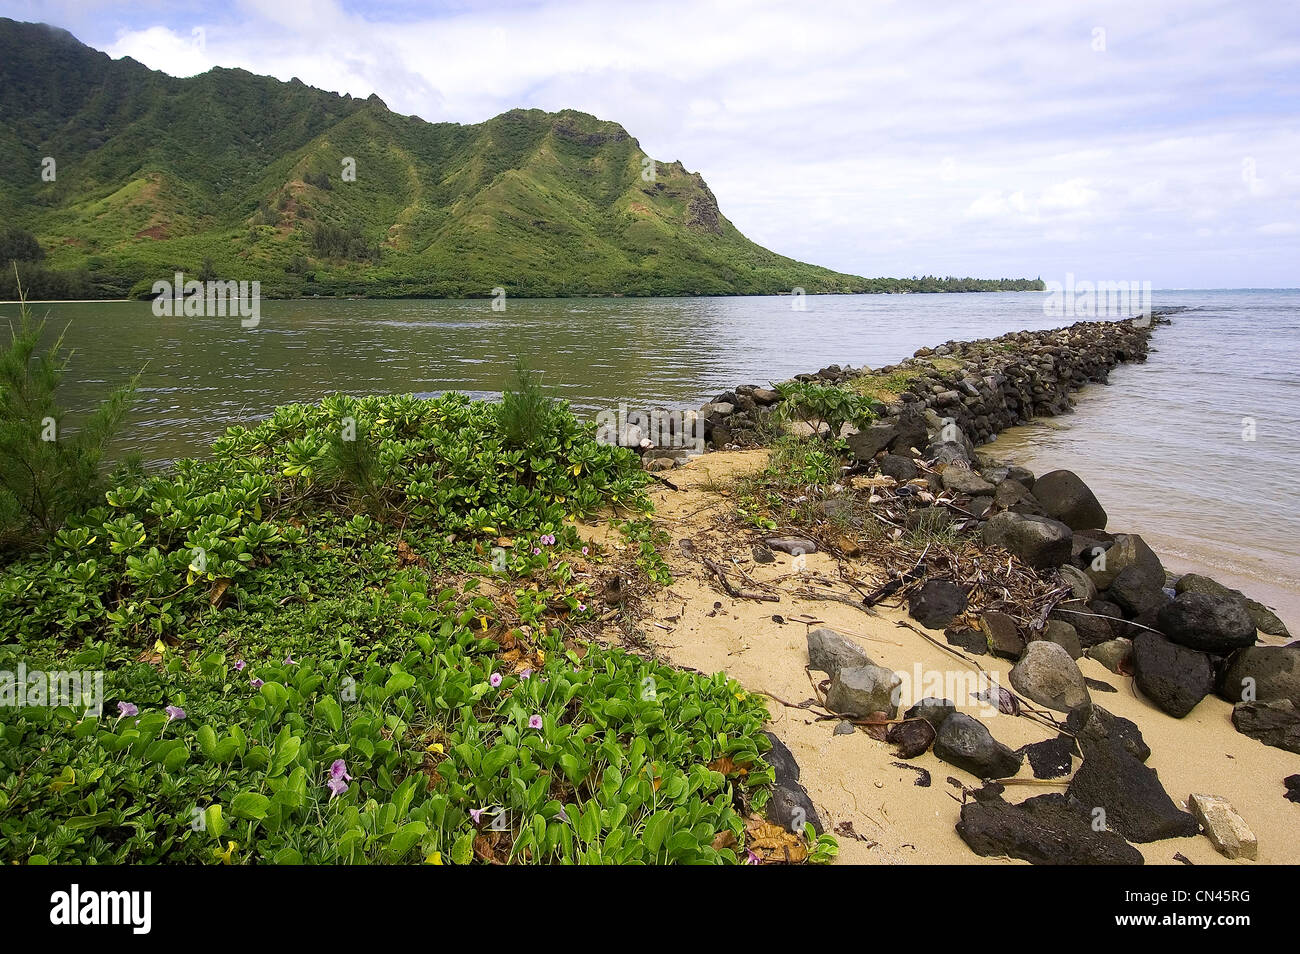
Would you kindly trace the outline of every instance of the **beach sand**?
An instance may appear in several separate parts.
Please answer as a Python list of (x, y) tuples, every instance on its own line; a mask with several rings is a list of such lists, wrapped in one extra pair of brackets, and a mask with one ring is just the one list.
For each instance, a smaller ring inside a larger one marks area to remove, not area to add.
[[(684, 537), (730, 569), (738, 565), (756, 581), (773, 582), (792, 573), (791, 557), (778, 553), (774, 564), (754, 565), (748, 540), (714, 527), (709, 520), (718, 507), (730, 506), (723, 489), (740, 474), (762, 469), (766, 450), (712, 453), (668, 473), (680, 490), (655, 488), (656, 521), (674, 538), (667, 555), (675, 582), (655, 597), (641, 626), (665, 661), (709, 673), (724, 671), (751, 692), (764, 692), (796, 705), (816, 695), (806, 668), (806, 625), (790, 619), (804, 614), (856, 640), (877, 663), (904, 674), (904, 706), (936, 689), (923, 683), (941, 673), (959, 690), (977, 663), (965, 663), (897, 623), (908, 618), (905, 609), (882, 605), (873, 615), (846, 604), (782, 595), (779, 603), (730, 598), (715, 587), (706, 568), (686, 556), (676, 542)], [(898, 767), (893, 745), (871, 739), (864, 730), (834, 736), (835, 721), (817, 721), (817, 713), (769, 699), (772, 731), (788, 745), (802, 769), (801, 779), (829, 832), (847, 822), (862, 840), (837, 832), (840, 863), (1023, 863), (1009, 859), (977, 857), (955, 833), (963, 793), (947, 779), (975, 789), (981, 781), (927, 753), (907, 763), (930, 771), (932, 785), (919, 788), (915, 771)], [(1175, 802), (1184, 807), (1191, 792), (1226, 797), (1259, 838), (1259, 862), (1228, 861), (1204, 835), (1137, 845), (1149, 864), (1172, 864), (1179, 853), (1195, 864), (1300, 864), (1300, 805), (1285, 800), (1283, 778), (1300, 772), (1300, 755), (1264, 745), (1236, 731), (1230, 721), (1231, 705), (1209, 696), (1184, 720), (1169, 717), (1141, 698), (1129, 677), (1115, 675), (1089, 658), (1079, 662), (1085, 675), (1112, 685), (1117, 692), (1092, 691), (1095, 703), (1137, 723), (1153, 753), (1148, 761)], [(1050, 728), (1024, 717), (991, 714), (988, 705), (968, 698), (954, 698), (960, 708), (983, 720), (996, 739), (1014, 748), (1055, 736)], [(1067, 780), (1034, 781), (1027, 761), (1018, 778), (1029, 782), (1005, 784), (1009, 801), (1065, 790)], [(972, 657), (1004, 686), (1012, 662), (984, 656)], [(821, 553), (806, 557), (806, 571), (836, 576), (835, 560)], [(854, 572), (871, 579), (871, 564), (854, 562)], [(940, 631), (928, 631), (941, 644), (947, 645)], [(790, 588), (789, 578), (774, 585)]]

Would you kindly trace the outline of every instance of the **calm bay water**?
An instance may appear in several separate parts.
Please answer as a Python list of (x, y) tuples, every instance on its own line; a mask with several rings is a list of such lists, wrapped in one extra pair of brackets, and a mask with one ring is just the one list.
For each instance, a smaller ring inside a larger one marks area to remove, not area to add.
[[(586, 415), (611, 407), (694, 406), (738, 383), (765, 384), (832, 363), (875, 366), (896, 362), (924, 345), (1062, 324), (1043, 313), (1041, 294), (997, 294), (809, 297), (806, 311), (792, 311), (790, 298), (510, 300), (506, 312), (492, 312), (489, 301), (267, 301), (257, 329), (243, 329), (236, 318), (156, 318), (146, 303), (66, 303), (39, 305), (74, 349), (63, 400), (78, 412), (143, 366), (140, 393), (120, 449), (137, 450), (154, 463), (203, 454), (212, 437), (229, 424), (256, 419), (280, 403), (317, 400), (326, 393), (430, 393), (454, 389), (489, 397), (508, 383), (517, 357), (545, 373), (547, 385)], [(1204, 568), (1279, 607), (1290, 624), (1300, 625), (1300, 519), (1293, 502), (1300, 479), (1300, 291), (1157, 291), (1154, 303), (1192, 308), (1158, 331), (1149, 363), (1117, 370), (1110, 386), (1085, 390), (1075, 414), (1007, 432), (991, 449), (1041, 472), (1057, 467), (1075, 469), (1097, 492), (1117, 529), (1139, 529), (1176, 568)], [(1256, 440), (1241, 439), (1244, 417), (1255, 418)], [(12, 318), (17, 307), (0, 304), (0, 316)]]

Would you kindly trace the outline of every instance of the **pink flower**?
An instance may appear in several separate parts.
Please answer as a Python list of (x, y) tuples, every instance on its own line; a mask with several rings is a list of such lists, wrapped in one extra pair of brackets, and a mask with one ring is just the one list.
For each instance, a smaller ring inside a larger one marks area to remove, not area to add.
[(353, 778), (348, 774), (345, 759), (337, 759), (332, 764), (330, 770), (331, 779), (349, 781)]
[(502, 677), (500, 673), (493, 673), (490, 677), (489, 682), (492, 687), (495, 688), (500, 686), (502, 682)]
[(289, 665), (298, 665), (298, 661), (292, 658), (292, 654), (287, 655), (284, 661), (284, 664)]
[(747, 850), (745, 864), (754, 865), (761, 864), (760, 858), (751, 850)]
[(583, 602), (579, 602), (577, 608), (579, 612), (585, 612), (587, 609), (587, 605)]
[(254, 676), (251, 680), (250, 685), (255, 689), (260, 689), (264, 685), (264, 681)]
[(472, 821), (475, 826), (479, 825), (485, 809), (481, 808), (472, 808), (468, 810)]
[(349, 787), (346, 782), (340, 779), (331, 778), (326, 783), (327, 788), (331, 791), (331, 799), (346, 792)]
[(519, 673), (519, 677), (522, 681), (531, 678), (532, 673), (532, 669), (526, 669)]
[(164, 709), (168, 717), (168, 721), (183, 720), (187, 717), (184, 708), (174, 706), (168, 706)]
[(242, 659), (235, 661), (234, 667), (236, 671), (242, 671), (246, 666), (246, 662)]
[(587, 546), (583, 546), (581, 549), (581, 552), (583, 556), (587, 556), (589, 551)]
[(528, 724), (529, 728), (540, 730), (542, 727), (542, 719), (540, 715), (535, 714), (529, 717)]
[(539, 555), (541, 552), (540, 548), (534, 547), (532, 550), (532, 554), (535, 555)]
[(137, 705), (127, 702), (118, 702), (117, 707), (119, 711), (119, 718), (137, 716), (139, 711)]

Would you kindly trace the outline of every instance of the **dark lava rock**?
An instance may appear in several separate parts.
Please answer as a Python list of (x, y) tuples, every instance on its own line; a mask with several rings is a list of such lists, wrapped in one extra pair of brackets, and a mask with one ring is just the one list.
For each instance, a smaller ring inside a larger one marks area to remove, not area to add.
[(849, 434), (845, 439), (853, 456), (860, 461), (869, 461), (888, 446), (899, 434), (897, 426), (890, 423), (879, 422), (872, 424), (855, 434)]
[(1002, 778), (1015, 775), (1021, 767), (1021, 757), (1007, 746), (994, 739), (983, 723), (964, 713), (957, 712), (948, 716), (939, 728), (934, 745), (934, 754), (939, 758), (980, 778)]
[(983, 655), (988, 653), (988, 644), (986, 636), (979, 630), (968, 626), (950, 627), (945, 630), (945, 639), (951, 645), (956, 646), (974, 655)]
[(1003, 547), (1031, 567), (1043, 569), (1062, 565), (1070, 560), (1072, 531), (1064, 523), (1048, 518), (1009, 512), (997, 513), (986, 522), (982, 535), (985, 544)]
[(1134, 842), (1146, 842), (1175, 837), (1191, 837), (1198, 834), (1199, 826), (1193, 815), (1178, 808), (1163, 788), (1155, 771), (1130, 754), (1118, 740), (1111, 740), (1090, 747), (1085, 751), (1083, 764), (1073, 777), (1066, 794), (1091, 814), (1097, 807), (1105, 810), (1105, 825)]
[(898, 746), (898, 756), (905, 759), (913, 758), (926, 752), (934, 741), (936, 736), (935, 728), (927, 721), (923, 719), (896, 723), (891, 725), (886, 734), (886, 741)]
[(1049, 619), (1059, 619), (1073, 626), (1082, 647), (1086, 649), (1114, 639), (1114, 632), (1109, 617), (1094, 613), (1088, 606), (1071, 601), (1052, 613)]
[(1115, 832), (1094, 830), (1086, 816), (1070, 806), (1062, 794), (1048, 794), (1029, 798), (1017, 805), (998, 799), (970, 801), (963, 805), (956, 829), (960, 836), (977, 855), (992, 857), (1007, 856), (1043, 865), (1142, 865), (1144, 860), (1140, 852)]
[(921, 406), (918, 402), (904, 404), (897, 419), (895, 436), (889, 441), (889, 448), (893, 453), (907, 454), (912, 448), (921, 449), (928, 444), (928, 426)]
[(811, 800), (803, 786), (797, 783), (787, 783), (774, 786), (765, 810), (769, 821), (780, 825), (792, 833), (800, 834), (804, 832), (804, 824), (810, 823), (818, 834), (824, 833), (823, 824)]
[(986, 637), (989, 650), (996, 657), (1011, 660), (1018, 660), (1025, 650), (1026, 642), (1020, 633), (1018, 625), (1014, 619), (1008, 615), (997, 611), (987, 611), (980, 616), (980, 626)]
[(849, 638), (823, 626), (809, 631), (807, 635), (807, 646), (810, 669), (823, 672), (833, 677), (843, 668), (876, 664), (860, 646)]
[(1142, 632), (1133, 638), (1132, 664), (1134, 681), (1143, 694), (1162, 711), (1176, 718), (1184, 718), (1214, 687), (1214, 668), (1209, 655), (1174, 643), (1154, 633)]
[(946, 719), (956, 711), (954, 703), (947, 699), (940, 699), (933, 697), (925, 697), (907, 709), (904, 714), (904, 718), (911, 719), (917, 718), (924, 719), (937, 729)]
[(773, 767), (776, 783), (793, 782), (798, 782), (800, 778), (800, 768), (790, 750), (776, 735), (769, 731), (764, 731), (764, 735), (771, 741), (772, 745), (771, 749), (763, 755), (764, 760)]
[(1289, 699), (1270, 703), (1254, 702), (1236, 704), (1233, 709), (1232, 720), (1238, 731), (1265, 744), (1300, 754), (1300, 711)]
[(950, 623), (954, 616), (964, 612), (967, 606), (967, 597), (964, 589), (953, 581), (942, 579), (930, 579), (909, 596), (909, 615), (927, 628), (942, 629)]
[(1218, 680), (1217, 691), (1221, 698), (1233, 703), (1248, 701), (1272, 702), (1287, 699), (1300, 709), (1300, 648), (1288, 646), (1251, 646), (1237, 651), (1229, 657)]
[(1286, 798), (1289, 800), (1300, 804), (1300, 774), (1296, 774), (1288, 777), (1283, 780), (1287, 791)]
[(1148, 573), (1134, 563), (1120, 571), (1114, 578), (1105, 592), (1108, 600), (1121, 607), (1129, 618), (1135, 618), (1154, 610), (1158, 610), (1170, 601), (1163, 588), (1163, 581), (1157, 582), (1151, 580)]
[(902, 455), (888, 454), (881, 461), (879, 467), (881, 474), (893, 478), (901, 484), (916, 478), (920, 475), (920, 470), (914, 461), (910, 458)]
[(1042, 507), (1029, 490), (1017, 481), (1007, 480), (997, 485), (996, 489), (993, 495), (993, 503), (998, 510), (1011, 511), (1028, 515), (1045, 516)]
[(1190, 572), (1177, 579), (1175, 586), (1176, 593), (1193, 592), (1200, 592), (1237, 599), (1242, 602), (1259, 631), (1269, 635), (1282, 636), (1289, 636), (1288, 629), (1272, 610), (1238, 590), (1230, 588), (1208, 577)]
[(1190, 648), (1212, 653), (1224, 653), (1254, 644), (1256, 640), (1256, 628), (1241, 603), (1233, 599), (1196, 592), (1184, 592), (1160, 610), (1158, 616), (1158, 627), (1170, 640)]
[(1028, 758), (1034, 777), (1040, 779), (1058, 778), (1069, 774), (1072, 764), (1071, 758), (1075, 747), (1072, 737), (1062, 735), (1055, 738), (1027, 745), (1018, 751)]
[(1089, 751), (1112, 740), (1118, 742), (1133, 757), (1144, 762), (1151, 754), (1137, 725), (1130, 720), (1113, 714), (1094, 703), (1090, 710), (1076, 710), (1067, 716), (1065, 728), (1075, 736), (1079, 754), (1085, 757)]
[(942, 475), (942, 484), (945, 489), (970, 497), (988, 496), (994, 495), (995, 487), (975, 471), (957, 464), (951, 464), (944, 468)]
[(1046, 515), (1067, 525), (1073, 530), (1104, 529), (1107, 521), (1107, 514), (1093, 493), (1077, 475), (1067, 470), (1056, 470), (1038, 477), (1034, 484), (1033, 495), (1041, 505)]

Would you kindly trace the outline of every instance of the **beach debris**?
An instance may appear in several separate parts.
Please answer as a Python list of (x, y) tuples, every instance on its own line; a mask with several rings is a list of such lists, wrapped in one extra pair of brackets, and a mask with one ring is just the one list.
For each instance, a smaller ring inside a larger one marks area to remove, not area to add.
[(964, 713), (955, 712), (943, 720), (934, 743), (934, 754), (940, 759), (982, 779), (993, 779), (1014, 776), (1022, 765), (1021, 756), (994, 738), (982, 722)]
[(930, 787), (932, 783), (932, 777), (930, 772), (923, 767), (893, 760), (890, 764), (896, 767), (907, 769), (917, 773), (917, 777), (912, 784), (917, 787)]
[(1006, 856), (1044, 865), (1140, 865), (1144, 863), (1143, 855), (1120, 835), (1112, 831), (1093, 828), (1086, 816), (1070, 806), (1064, 796), (1055, 793), (1032, 797), (1016, 805), (999, 798), (981, 799), (964, 803), (956, 831), (976, 854), (989, 857)]
[(1176, 806), (1160, 782), (1156, 772), (1129, 753), (1120, 741), (1111, 739), (1086, 747), (1082, 765), (1073, 776), (1066, 794), (1091, 812), (1101, 809), (1104, 813), (1105, 825), (1135, 842), (1146, 842), (1175, 837), (1192, 837), (1199, 831), (1196, 819)]
[(1210, 657), (1204, 653), (1178, 645), (1157, 634), (1144, 632), (1137, 635), (1133, 641), (1132, 664), (1134, 682), (1146, 698), (1162, 711), (1176, 718), (1184, 718), (1214, 688), (1214, 668)]
[(1188, 804), (1193, 815), (1203, 828), (1216, 850), (1230, 859), (1244, 858), (1250, 860), (1258, 860), (1258, 843), (1256, 837), (1243, 818), (1234, 810), (1229, 802), (1219, 796), (1193, 793), (1188, 797)]
[(1091, 699), (1082, 674), (1077, 665), (1065, 649), (1054, 643), (1038, 640), (1029, 643), (1024, 654), (1010, 672), (1010, 681), (1018, 693), (1043, 706), (1064, 713), (1089, 704)]
[(885, 736), (885, 741), (898, 746), (897, 755), (904, 759), (917, 757), (928, 750), (936, 738), (936, 730), (930, 722), (924, 719), (907, 719), (889, 726)]

